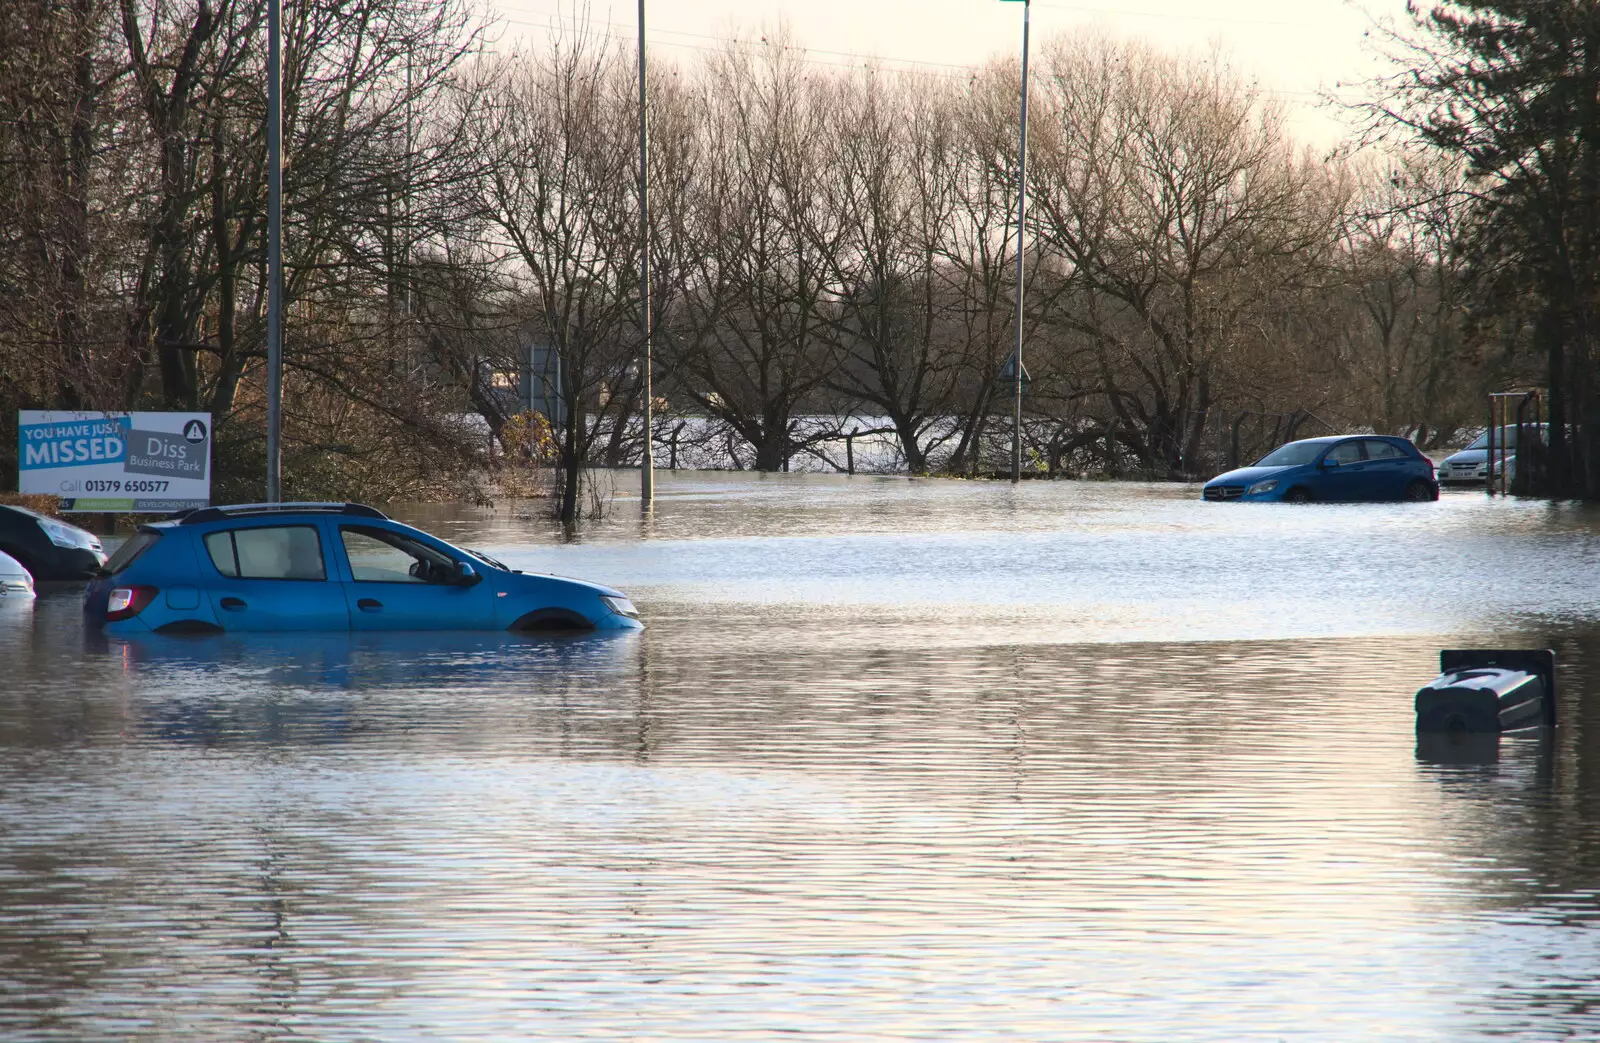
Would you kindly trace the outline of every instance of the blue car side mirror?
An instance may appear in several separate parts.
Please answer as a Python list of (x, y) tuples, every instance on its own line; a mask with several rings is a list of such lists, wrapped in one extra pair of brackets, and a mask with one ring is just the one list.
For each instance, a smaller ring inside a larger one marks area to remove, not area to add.
[(1326, 458), (1319, 463), (1322, 468), (1329, 469), (1340, 467), (1340, 461)]
[(470, 564), (464, 561), (456, 561), (454, 571), (454, 581), (457, 585), (466, 586), (471, 586), (481, 582), (482, 576), (474, 570)]

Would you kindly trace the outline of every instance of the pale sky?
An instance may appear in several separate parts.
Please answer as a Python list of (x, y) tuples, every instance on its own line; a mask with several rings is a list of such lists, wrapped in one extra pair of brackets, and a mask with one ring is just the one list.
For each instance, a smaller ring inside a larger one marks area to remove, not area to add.
[[(1032, 0), (1033, 38), (1091, 28), (1181, 51), (1204, 51), (1219, 44), (1240, 70), (1285, 104), (1292, 133), (1305, 144), (1323, 147), (1337, 143), (1344, 133), (1338, 117), (1319, 108), (1319, 91), (1367, 79), (1382, 68), (1363, 45), (1373, 17), (1404, 20), (1404, 0)], [(915, 64), (955, 74), (996, 54), (1020, 52), (1023, 3), (998, 0), (647, 0), (648, 41), (653, 53), (688, 63), (737, 29), (756, 30), (786, 21), (815, 61), (850, 65), (870, 55), (889, 65)], [(504, 19), (505, 38), (545, 39), (552, 25), (572, 20), (576, 0), (487, 0)], [(588, 0), (591, 20), (632, 43), (636, 29), (637, 5), (633, 0)]]

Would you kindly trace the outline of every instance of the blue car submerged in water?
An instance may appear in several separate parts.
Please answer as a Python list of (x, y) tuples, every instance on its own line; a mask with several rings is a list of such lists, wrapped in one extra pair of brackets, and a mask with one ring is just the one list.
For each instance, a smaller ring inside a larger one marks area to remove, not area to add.
[(1437, 500), (1439, 491), (1432, 462), (1405, 437), (1366, 435), (1321, 437), (1295, 441), (1279, 447), (1253, 465), (1227, 472), (1204, 484), (1202, 496), (1207, 501), (1260, 501), (1307, 502)]
[(359, 504), (317, 503), (205, 507), (164, 522), (143, 525), (113, 556), (85, 593), (85, 613), (109, 633), (214, 633), (236, 631), (347, 630), (475, 630), (556, 631), (641, 629), (635, 608), (622, 592), (592, 583), (512, 570), (484, 553), (461, 549)]

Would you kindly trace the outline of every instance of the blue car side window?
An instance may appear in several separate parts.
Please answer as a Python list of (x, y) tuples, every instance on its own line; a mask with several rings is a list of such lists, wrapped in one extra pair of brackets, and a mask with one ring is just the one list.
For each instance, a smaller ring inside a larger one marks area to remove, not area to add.
[(228, 578), (325, 581), (326, 575), (318, 532), (314, 526), (274, 526), (239, 529), (210, 533), (204, 539), (209, 556), (220, 573)]
[(1327, 454), (1327, 459), (1342, 464), (1349, 464), (1359, 462), (1363, 460), (1362, 450), (1360, 441), (1349, 441), (1337, 445)]
[(408, 583), (448, 583), (454, 576), (452, 559), (401, 534), (377, 528), (340, 526), (340, 535), (350, 568), (352, 579), (357, 582)]
[(238, 564), (231, 531), (207, 534), (204, 538), (204, 542), (213, 564), (224, 577), (238, 578)]

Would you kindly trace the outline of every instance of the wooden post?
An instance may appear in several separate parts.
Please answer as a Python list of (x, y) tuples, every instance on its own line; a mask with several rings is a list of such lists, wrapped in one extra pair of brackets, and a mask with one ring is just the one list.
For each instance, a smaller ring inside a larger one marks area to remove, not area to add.
[(853, 441), (856, 435), (856, 431), (854, 429), (845, 436), (847, 455), (847, 473), (853, 477), (855, 471), (853, 448)]

